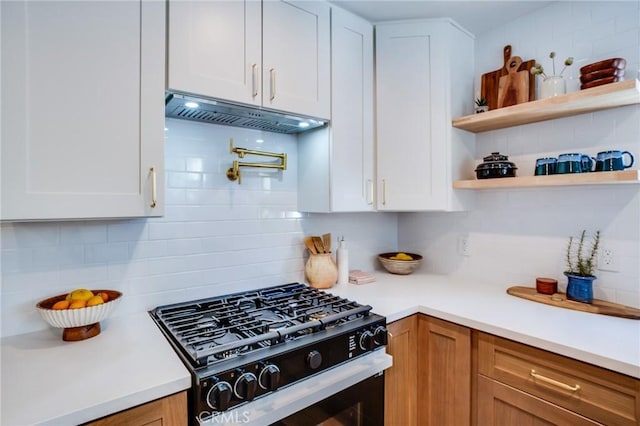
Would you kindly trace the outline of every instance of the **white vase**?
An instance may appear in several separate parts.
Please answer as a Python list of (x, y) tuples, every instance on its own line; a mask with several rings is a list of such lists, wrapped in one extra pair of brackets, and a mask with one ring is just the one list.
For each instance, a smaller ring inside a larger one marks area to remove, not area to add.
[(540, 84), (539, 91), (540, 89), (539, 99), (544, 99), (561, 95), (564, 95), (566, 92), (566, 81), (560, 76), (550, 76), (545, 78)]

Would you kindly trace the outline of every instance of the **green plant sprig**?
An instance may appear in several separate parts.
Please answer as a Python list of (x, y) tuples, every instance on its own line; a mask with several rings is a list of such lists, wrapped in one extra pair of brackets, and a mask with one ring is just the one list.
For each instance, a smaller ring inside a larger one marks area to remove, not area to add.
[(573, 255), (573, 249), (574, 237), (569, 238), (566, 255), (566, 260), (568, 269), (565, 273), (581, 276), (593, 276), (595, 271), (597, 255), (599, 249), (600, 231), (596, 231), (593, 237), (589, 255), (585, 257), (584, 252), (584, 246), (586, 238), (586, 230), (583, 230), (578, 241), (576, 255)]

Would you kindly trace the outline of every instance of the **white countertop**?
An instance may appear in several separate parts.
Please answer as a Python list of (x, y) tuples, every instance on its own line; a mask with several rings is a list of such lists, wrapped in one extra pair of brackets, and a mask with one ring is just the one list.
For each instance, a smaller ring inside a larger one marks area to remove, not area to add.
[[(5, 338), (1, 341), (1, 409), (0, 423), (4, 426), (43, 424), (65, 425), (82, 423), (190, 388), (191, 382), (189, 373), (147, 312), (107, 320), (101, 323), (102, 331), (100, 335), (81, 342), (63, 342), (60, 328)], [(635, 377), (640, 378), (640, 321), (574, 311), (542, 304), (508, 295), (505, 290), (511, 285), (487, 285), (433, 275), (417, 274), (406, 276), (377, 273), (377, 282), (360, 285), (347, 284), (336, 286), (326, 291), (373, 307), (374, 312), (385, 316), (389, 323), (415, 313), (423, 313), (570, 357)]]
[(82, 423), (184, 390), (192, 386), (189, 373), (147, 312), (134, 315), (114, 318), (101, 322), (101, 333), (93, 338), (76, 342), (63, 342), (61, 329), (54, 329), (4, 338), (1, 342), (1, 387), (0, 424), (4, 426), (18, 426), (36, 424), (68, 425)]
[(506, 289), (517, 284), (491, 285), (475, 283), (443, 276), (420, 274), (404, 276), (381, 273), (376, 274), (377, 282), (359, 285), (349, 284), (338, 285), (326, 291), (365, 304), (371, 305), (375, 313), (385, 316), (389, 323), (418, 312), (430, 315), (462, 325), (540, 348), (635, 377), (640, 379), (640, 320), (635, 320), (582, 312), (556, 307), (508, 295)]

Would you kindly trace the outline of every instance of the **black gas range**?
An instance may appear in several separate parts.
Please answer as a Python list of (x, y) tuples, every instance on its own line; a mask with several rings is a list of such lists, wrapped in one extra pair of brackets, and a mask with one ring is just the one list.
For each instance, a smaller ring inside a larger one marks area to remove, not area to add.
[(238, 406), (260, 398), (384, 347), (387, 343), (386, 319), (371, 312), (372, 308), (299, 283), (284, 285), (159, 307), (149, 312), (193, 375), (189, 406), (190, 423), (204, 422)]

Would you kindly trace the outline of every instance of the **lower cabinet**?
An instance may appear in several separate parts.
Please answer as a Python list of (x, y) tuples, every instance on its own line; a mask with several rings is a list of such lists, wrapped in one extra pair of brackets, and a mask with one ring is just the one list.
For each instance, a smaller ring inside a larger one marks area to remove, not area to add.
[(418, 315), (418, 393), (419, 398), (418, 409), (418, 424), (434, 426), (444, 425), (451, 426), (470, 426), (471, 418), (471, 332), (469, 328), (424, 315)]
[(418, 395), (417, 391), (418, 375), (418, 356), (417, 351), (418, 315), (414, 315), (388, 324), (387, 328), (389, 336), (387, 351), (393, 358), (393, 366), (385, 371), (385, 426), (410, 426), (417, 425), (417, 407)]
[(465, 327), (424, 315), (414, 315), (387, 325), (390, 336), (387, 350), (393, 357), (393, 366), (385, 372), (385, 425), (392, 426), (437, 425), (470, 425), (471, 361), (471, 330)]
[(417, 314), (387, 325), (390, 335), (387, 351), (393, 356), (393, 365), (385, 374), (385, 426), (441, 425), (509, 426), (532, 425), (579, 426), (583, 425), (640, 426), (640, 379), (632, 377), (553, 353), (421, 314)]
[(119, 426), (123, 425), (132, 426), (187, 426), (187, 397), (186, 390), (145, 404), (134, 407), (129, 409), (100, 419), (86, 424), (85, 426)]
[(478, 425), (529, 424), (540, 424), (532, 420), (505, 423), (504, 419), (543, 419), (547, 422), (542, 424), (569, 425), (596, 424), (628, 426), (640, 425), (640, 380), (621, 374), (536, 348), (484, 333), (478, 333), (477, 345), (478, 369)]
[(547, 425), (570, 426), (595, 425), (600, 424), (567, 410), (514, 388), (480, 375), (478, 379), (478, 408), (477, 425), (515, 425)]

